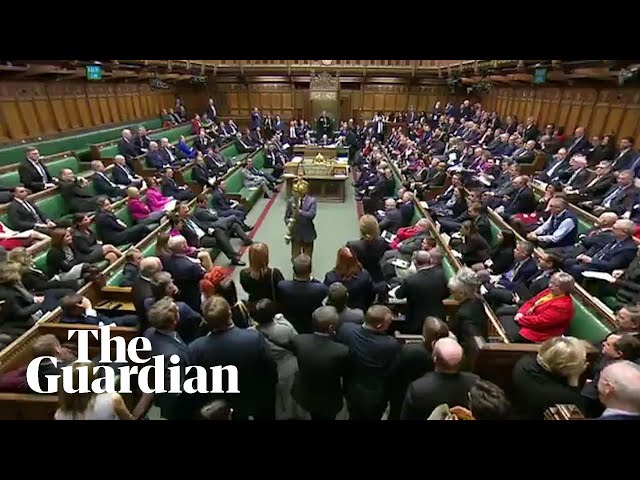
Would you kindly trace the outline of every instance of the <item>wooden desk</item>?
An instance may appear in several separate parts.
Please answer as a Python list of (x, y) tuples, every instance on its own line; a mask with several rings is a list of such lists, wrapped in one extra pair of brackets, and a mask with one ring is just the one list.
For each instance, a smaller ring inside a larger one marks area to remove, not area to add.
[[(305, 176), (301, 177), (309, 183), (309, 194), (315, 197), (318, 201), (322, 201), (338, 203), (344, 203), (346, 196), (345, 192), (346, 188), (345, 183), (350, 177), (346, 175), (340, 176)], [(287, 197), (292, 195), (293, 180), (297, 177), (291, 174), (284, 174), (283, 177), (285, 180)]]

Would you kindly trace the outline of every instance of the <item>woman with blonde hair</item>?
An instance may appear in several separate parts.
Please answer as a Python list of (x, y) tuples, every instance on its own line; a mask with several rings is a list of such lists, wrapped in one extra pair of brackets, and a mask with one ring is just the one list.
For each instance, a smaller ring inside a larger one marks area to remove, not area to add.
[(453, 332), (457, 337), (459, 342), (467, 352), (470, 350), (474, 337), (478, 336), (487, 339), (488, 335), (488, 319), (480, 293), (481, 281), (476, 272), (469, 268), (463, 266), (449, 282), (448, 286), (453, 298), (459, 303), (455, 323), (452, 327)]
[[(58, 409), (55, 414), (55, 420), (136, 420), (130, 412), (120, 394), (116, 393), (103, 393), (97, 394), (92, 392), (84, 393), (67, 393), (62, 389), (62, 377), (58, 393)], [(90, 388), (96, 378), (94, 371), (95, 365), (90, 362), (81, 362), (77, 361), (71, 364), (72, 390), (79, 390), (81, 376), (87, 379), (87, 384)]]
[(277, 267), (269, 267), (269, 249), (267, 244), (259, 242), (252, 244), (249, 248), (249, 266), (241, 270), (240, 275), (240, 283), (242, 287), (249, 296), (248, 302), (253, 305), (263, 298), (267, 298), (274, 302), (277, 302), (276, 294), (278, 284), (285, 279), (282, 273)]
[(364, 215), (359, 219), (360, 240), (348, 242), (346, 246), (351, 250), (366, 271), (368, 271), (373, 281), (377, 283), (383, 281), (383, 274), (381, 266), (381, 261), (385, 252), (389, 251), (391, 245), (380, 236), (380, 230), (378, 220), (372, 215)]
[(549, 339), (542, 343), (537, 355), (525, 355), (515, 365), (512, 373), (513, 389), (513, 399), (518, 418), (527, 419), (542, 419), (545, 410), (557, 404), (574, 404), (584, 411), (583, 398), (580, 393), (579, 382), (587, 366), (587, 342), (574, 337), (557, 336)]
[(33, 296), (22, 284), (22, 266), (14, 262), (5, 262), (0, 264), (0, 299), (5, 302), (0, 311), (0, 334), (5, 334), (14, 339), (23, 334), (28, 330), (35, 325), (36, 321), (43, 315), (43, 308), (44, 296)]

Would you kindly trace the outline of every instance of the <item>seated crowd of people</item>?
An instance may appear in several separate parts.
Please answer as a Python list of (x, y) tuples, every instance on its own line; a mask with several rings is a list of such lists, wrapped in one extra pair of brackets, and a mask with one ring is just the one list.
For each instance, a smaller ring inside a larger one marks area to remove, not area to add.
[[(199, 127), (193, 160), (203, 171), (199, 183), (212, 187), (208, 193), (196, 195), (174, 182), (172, 171), (178, 165), (170, 154), (158, 168), (163, 178), (149, 177), (137, 185), (104, 193), (92, 201), (95, 221), (83, 211), (68, 228), (43, 218), (38, 227), (51, 233), (48, 273), (38, 272), (24, 246), (13, 248), (0, 266), (0, 297), (13, 306), (12, 321), (20, 314), (25, 326), (53, 306), (62, 306), (64, 322), (133, 326), (151, 342), (153, 355), (176, 356), (183, 381), (188, 366), (236, 365), (240, 393), (207, 395), (164, 393), (145, 397), (165, 419), (298, 419), (331, 420), (345, 416), (354, 420), (477, 419), (542, 419), (545, 411), (557, 404), (575, 404), (591, 418), (640, 418), (640, 286), (630, 274), (640, 270), (633, 241), (635, 225), (625, 210), (612, 210), (611, 205), (627, 187), (629, 166), (618, 170), (617, 185), (595, 205), (600, 224), (589, 235), (577, 236), (577, 221), (567, 206), (577, 167), (588, 157), (591, 144), (572, 154), (574, 170), (555, 192), (536, 200), (529, 176), (520, 174), (522, 166), (534, 161), (536, 150), (546, 150), (558, 130), (541, 135), (532, 119), (522, 126), (510, 116), (504, 125), (496, 115), (466, 101), (460, 106), (435, 107), (432, 114), (399, 116), (409, 122), (407, 134), (397, 127), (386, 140), (375, 122), (386, 121), (381, 114), (362, 127), (344, 124), (346, 141), (354, 143), (355, 191), (365, 210), (359, 221), (360, 236), (338, 249), (334, 268), (321, 279), (312, 278), (312, 259), (303, 253), (292, 260), (293, 276), (289, 280), (269, 259), (269, 245), (251, 241), (244, 208), (228, 199), (221, 176), (228, 166)], [(596, 346), (600, 352), (592, 370), (587, 372), (588, 343), (567, 335), (575, 310), (572, 294), (587, 266), (611, 274), (623, 304), (617, 312), (618, 329)], [(125, 283), (132, 286), (136, 314), (109, 318), (96, 312), (90, 301), (76, 292), (79, 285), (100, 275), (94, 264), (123, 256), (119, 246), (139, 241), (167, 214), (171, 228), (158, 234), (154, 257), (133, 249), (126, 250)], [(475, 337), (491, 340), (487, 304), (497, 313), (510, 342), (540, 344), (537, 355), (524, 355), (513, 368), (511, 392), (468, 370)], [(118, 394), (98, 394), (80, 409), (71, 394), (60, 392), (57, 419), (139, 419)], [(252, 114), (252, 148), (264, 148), (273, 165), (288, 161), (278, 119), (263, 119), (257, 109)], [(267, 197), (278, 188), (279, 175), (260, 172), (248, 161), (242, 171), (247, 188), (261, 188)], [(34, 354), (57, 356), (61, 365), (74, 364), (74, 357), (53, 335), (44, 335), (33, 344)], [(126, 195), (137, 226), (120, 231), (111, 201)], [(239, 279), (245, 299), (228, 269), (214, 266), (208, 250), (216, 245), (240, 270)], [(450, 278), (446, 275), (441, 240), (446, 240), (463, 266)], [(515, 228), (503, 229), (493, 247), (488, 209), (493, 209)], [(430, 215), (413, 223), (418, 201), (428, 198), (433, 187), (445, 190), (426, 202)], [(249, 248), (247, 266), (229, 240), (234, 236)], [(23, 323), (8, 331), (6, 317), (0, 332), (13, 338), (23, 332)], [(211, 102), (207, 114), (221, 136), (222, 127)], [(394, 168), (404, 175), (402, 188), (395, 190)], [(395, 331), (421, 336), (419, 342), (407, 342)], [(450, 297), (456, 304), (455, 319), (449, 315), (445, 304)], [(571, 139), (567, 152), (581, 142)], [(96, 175), (105, 171), (95, 162)], [(96, 235), (88, 226), (96, 221)]]

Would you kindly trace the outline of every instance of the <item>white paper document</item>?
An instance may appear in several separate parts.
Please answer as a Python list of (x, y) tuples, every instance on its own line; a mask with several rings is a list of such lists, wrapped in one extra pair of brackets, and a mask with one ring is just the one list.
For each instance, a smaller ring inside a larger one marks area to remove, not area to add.
[(605, 281), (612, 283), (614, 283), (615, 279), (613, 278), (611, 274), (603, 272), (591, 271), (583, 271), (582, 274), (584, 277), (589, 278), (597, 279)]

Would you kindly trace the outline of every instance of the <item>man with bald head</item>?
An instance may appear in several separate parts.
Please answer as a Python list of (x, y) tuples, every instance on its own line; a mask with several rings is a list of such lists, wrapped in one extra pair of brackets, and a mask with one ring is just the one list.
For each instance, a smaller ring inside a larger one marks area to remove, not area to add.
[(390, 410), (388, 420), (399, 420), (404, 399), (408, 388), (411, 383), (434, 369), (433, 356), (433, 346), (438, 339), (453, 336), (445, 322), (435, 317), (427, 317), (424, 322), (422, 333), (423, 340), (419, 342), (408, 342), (403, 345), (392, 367), (390, 377)]
[(344, 388), (350, 420), (380, 420), (388, 402), (388, 376), (393, 362), (400, 349), (400, 345), (396, 339), (386, 333), (393, 320), (392, 312), (388, 307), (381, 305), (373, 305), (367, 310), (364, 324), (348, 323), (340, 324), (336, 339), (349, 348), (348, 372), (344, 382)]
[(296, 335), (292, 340), (293, 349), (298, 361), (298, 368), (291, 391), (292, 396), (300, 406), (310, 413), (312, 420), (333, 420), (343, 407), (343, 396), (342, 381), (346, 374), (349, 348), (333, 339), (340, 324), (337, 310), (332, 306), (324, 306), (316, 309), (312, 314), (313, 328), (313, 333)]
[(146, 299), (153, 297), (151, 283), (155, 274), (163, 270), (163, 266), (159, 257), (144, 257), (140, 262), (139, 267), (139, 274), (138, 278), (132, 287), (132, 291), (136, 312), (140, 319), (141, 327), (141, 331), (145, 330), (147, 326), (147, 322), (146, 309), (144, 304)]
[(434, 316), (442, 319), (446, 318), (443, 302), (449, 295), (449, 291), (445, 274), (441, 264), (443, 255), (435, 249), (428, 252), (423, 250), (416, 252), (413, 262), (417, 273), (403, 279), (394, 296), (399, 299), (407, 298), (407, 309), (406, 320), (401, 330), (405, 333), (419, 334), (422, 330), (424, 319), (429, 316)]
[(69, 207), (70, 211), (74, 213), (87, 212), (93, 212), (97, 210), (97, 203), (100, 197), (93, 194), (89, 187), (88, 181), (83, 177), (77, 177), (71, 169), (66, 168), (61, 171), (59, 184), (60, 194), (65, 202)]
[(472, 373), (461, 371), (463, 360), (463, 349), (457, 341), (451, 338), (441, 338), (433, 345), (433, 355), (434, 371), (427, 374), (411, 383), (407, 391), (402, 408), (401, 420), (426, 420), (431, 414), (435, 408), (442, 404), (446, 404), (450, 406), (467, 405), (470, 390), (480, 377)]
[[(112, 199), (116, 199), (124, 197), (125, 195), (126, 186), (120, 186), (112, 179), (107, 171), (105, 166), (101, 160), (93, 160), (91, 163), (91, 168), (93, 172), (93, 179), (92, 181), (94, 189), (97, 194), (106, 196)], [(119, 154), (118, 157), (125, 158)]]
[(615, 222), (612, 229), (612, 233), (614, 238), (602, 247), (597, 246), (590, 249), (584, 254), (581, 254), (574, 258), (569, 258), (564, 261), (563, 266), (563, 270), (572, 275), (577, 281), (581, 281), (583, 271), (595, 271), (611, 273), (615, 270), (626, 269), (637, 254), (637, 247), (633, 238), (636, 228), (635, 224), (630, 220), (622, 219)]
[(507, 200), (504, 205), (504, 209), (503, 216), (508, 217), (513, 215), (525, 213), (529, 214), (535, 211), (537, 203), (534, 193), (530, 185), (530, 177), (523, 175), (519, 175), (513, 179), (513, 192), (507, 196)]
[(602, 371), (598, 384), (598, 391), (600, 400), (606, 408), (599, 419), (604, 420), (640, 420), (640, 367), (638, 364), (625, 360), (614, 363), (608, 366)]
[(118, 150), (119, 154), (123, 155), (128, 165), (133, 169), (132, 159), (138, 155), (138, 150), (134, 142), (132, 132), (128, 129), (124, 129), (122, 132), (122, 136), (118, 143)]

